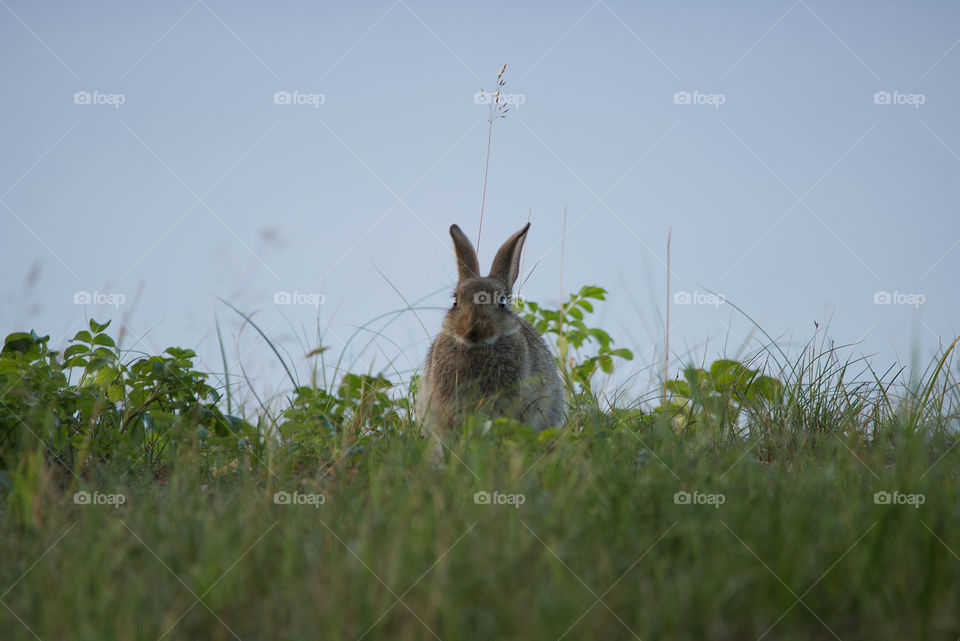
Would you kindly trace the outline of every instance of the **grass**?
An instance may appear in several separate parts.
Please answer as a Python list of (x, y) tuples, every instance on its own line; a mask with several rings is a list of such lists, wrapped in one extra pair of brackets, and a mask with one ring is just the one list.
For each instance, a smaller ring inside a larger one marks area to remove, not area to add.
[[(163, 484), (108, 472), (81, 485), (89, 492), (125, 494), (123, 506), (74, 504), (70, 493), (42, 479), (36, 522), (25, 531), (8, 519), (1, 525), (4, 638), (79, 639), (238, 638), (247, 639), (554, 639), (610, 638), (731, 639), (954, 639), (960, 631), (960, 529), (957, 450), (905, 432), (892, 443), (872, 447), (833, 436), (814, 438), (785, 462), (763, 463), (744, 449), (683, 442), (665, 426), (642, 435), (591, 429), (543, 443), (531, 438), (464, 436), (447, 465), (435, 465), (424, 440), (399, 436), (339, 462), (330, 472), (277, 477), (242, 474), (203, 479), (187, 455)], [(274, 503), (277, 491), (324, 495), (323, 505)], [(879, 491), (923, 495), (922, 506), (875, 503)], [(478, 491), (523, 495), (523, 505), (475, 503)], [(680, 491), (723, 497), (722, 502), (676, 503)]]
[[(783, 355), (737, 369), (726, 360), (708, 371), (688, 368), (688, 386), (672, 385), (673, 399), (659, 407), (605, 407), (591, 391), (582, 388), (565, 429), (538, 434), (508, 419), (468, 421), (439, 459), (405, 412), (410, 403), (386, 397), (384, 379), (350, 375), (336, 391), (301, 388), (285, 415), (287, 428), (266, 429), (256, 457), (234, 456), (197, 430), (180, 431), (166, 440), (160, 469), (120, 455), (64, 466), (41, 439), (27, 439), (1, 476), (0, 625), (4, 639), (545, 639), (956, 639), (960, 634), (960, 448), (956, 448), (960, 397), (948, 348), (912, 386), (899, 385), (893, 373), (875, 376), (864, 361), (842, 361), (837, 350), (821, 340), (790, 362)], [(781, 382), (774, 392), (756, 395), (749, 390), (761, 371)], [(182, 353), (164, 366), (200, 386)]]

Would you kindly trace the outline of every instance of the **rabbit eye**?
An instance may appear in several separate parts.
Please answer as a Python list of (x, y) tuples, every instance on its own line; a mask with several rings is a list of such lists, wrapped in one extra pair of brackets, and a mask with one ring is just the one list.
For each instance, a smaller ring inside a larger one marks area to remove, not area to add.
[(503, 295), (500, 295), (498, 302), (500, 308), (505, 308), (507, 303), (507, 297)]
[(456, 296), (454, 296), (453, 300), (452, 307), (455, 308), (458, 306), (458, 302)]

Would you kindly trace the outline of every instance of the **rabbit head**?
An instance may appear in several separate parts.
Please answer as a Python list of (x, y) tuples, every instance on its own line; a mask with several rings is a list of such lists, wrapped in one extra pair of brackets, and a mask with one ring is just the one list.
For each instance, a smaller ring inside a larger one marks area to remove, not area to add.
[(494, 258), (490, 272), (486, 277), (481, 277), (477, 256), (473, 246), (459, 227), (455, 224), (451, 226), (450, 233), (453, 240), (458, 269), (458, 281), (454, 295), (453, 304), (444, 322), (444, 329), (460, 343), (469, 348), (489, 347), (500, 339), (520, 331), (521, 326), (512, 309), (511, 292), (518, 276), (521, 251), (529, 226), (529, 222), (503, 244)]

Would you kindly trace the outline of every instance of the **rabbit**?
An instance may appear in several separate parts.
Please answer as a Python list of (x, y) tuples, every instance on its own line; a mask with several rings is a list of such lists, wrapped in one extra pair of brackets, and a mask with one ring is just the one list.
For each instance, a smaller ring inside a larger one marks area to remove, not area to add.
[(467, 412), (492, 417), (511, 416), (539, 431), (560, 426), (565, 417), (566, 409), (562, 385), (553, 357), (544, 341), (531, 324), (514, 312), (511, 305), (511, 292), (518, 275), (521, 252), (530, 223), (523, 228), (508, 239), (497, 252), (488, 276), (480, 277), (478, 260), (474, 247), (456, 223), (450, 227), (458, 268), (458, 279), (451, 308), (447, 312), (440, 331), (428, 351), (416, 406), (416, 414), (428, 434), (448, 434)]

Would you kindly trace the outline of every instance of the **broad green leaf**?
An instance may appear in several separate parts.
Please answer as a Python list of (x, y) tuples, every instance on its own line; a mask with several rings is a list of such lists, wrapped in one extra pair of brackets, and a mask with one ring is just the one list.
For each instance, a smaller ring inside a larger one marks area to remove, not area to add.
[(77, 367), (86, 367), (87, 363), (87, 359), (82, 356), (74, 356), (76, 357), (69, 358), (64, 361), (63, 367), (66, 369)]
[(84, 354), (89, 353), (90, 349), (87, 345), (83, 344), (75, 344), (66, 348), (63, 355), (65, 359), (70, 359), (75, 356), (80, 354)]
[(109, 347), (116, 347), (116, 345), (113, 338), (106, 334), (99, 334), (94, 337), (93, 344), (96, 345), (101, 345)]
[(96, 382), (101, 385), (104, 385), (113, 381), (117, 378), (118, 373), (116, 369), (110, 366), (106, 366), (97, 371), (95, 378)]
[(191, 359), (196, 357), (196, 353), (191, 349), (187, 349), (176, 347), (168, 347), (165, 351), (165, 353), (169, 354), (177, 359)]
[(690, 367), (684, 368), (684, 377), (689, 384), (691, 389), (702, 389), (709, 386), (711, 382), (709, 375), (706, 371), (700, 368)]
[(712, 364), (710, 372), (717, 390), (720, 391), (728, 391), (734, 388), (741, 388), (747, 385), (755, 373), (736, 361), (728, 360), (718, 360)]
[(690, 387), (687, 382), (678, 380), (667, 381), (665, 386), (668, 391), (675, 395), (690, 398)]
[(6, 345), (15, 341), (21, 341), (25, 339), (33, 342), (33, 336), (26, 332), (15, 332), (11, 334), (7, 334), (7, 337), (3, 340), (3, 344)]
[(111, 350), (105, 347), (100, 346), (93, 350), (93, 355), (99, 358), (105, 358), (103, 359), (113, 360), (115, 357), (115, 353)]
[(588, 297), (597, 299), (601, 300), (605, 300), (606, 289), (596, 286), (585, 286), (580, 290), (580, 295), (584, 297)]
[(91, 333), (85, 330), (80, 330), (71, 340), (71, 342), (75, 342), (79, 341), (88, 344), (92, 342), (92, 338)]
[(613, 360), (608, 356), (603, 356), (599, 358), (600, 367), (604, 373), (608, 374), (612, 373), (614, 367)]
[(764, 375), (756, 379), (751, 385), (750, 390), (759, 397), (771, 402), (775, 402), (781, 398), (783, 389), (783, 384), (775, 378)]
[(719, 379), (726, 373), (734, 369), (743, 367), (738, 361), (726, 359), (722, 359), (714, 362), (710, 368), (710, 374), (715, 379)]
[(110, 358), (96, 357), (95, 358), (91, 358), (87, 366), (88, 369), (92, 371), (94, 370), (98, 370), (109, 364), (113, 361), (112, 357)]
[(25, 353), (27, 349), (35, 343), (32, 333), (20, 332), (10, 334), (5, 338), (3, 350), (4, 353), (13, 352)]

